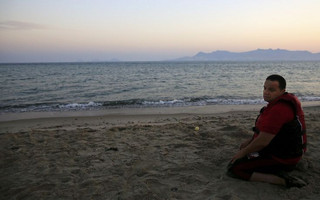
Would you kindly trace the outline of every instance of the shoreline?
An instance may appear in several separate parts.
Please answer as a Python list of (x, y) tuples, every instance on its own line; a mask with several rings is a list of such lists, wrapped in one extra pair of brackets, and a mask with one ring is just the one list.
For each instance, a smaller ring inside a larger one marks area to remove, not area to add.
[(0, 133), (11, 132), (16, 132), (35, 129), (53, 127), (66, 127), (70, 128), (90, 126), (98, 129), (107, 127), (109, 128), (113, 126), (125, 126), (129, 123), (134, 124), (160, 124), (167, 123), (171, 121), (177, 121), (184, 118), (199, 116), (212, 116), (232, 112), (258, 112), (263, 105), (212, 105), (210, 106), (201, 106), (179, 107), (167, 107), (145, 108), (123, 108), (99, 110), (73, 111), (51, 112), (39, 112), (17, 113), (11, 113), (4, 115), (0, 115)]
[[(191, 118), (229, 115), (233, 115), (239, 113), (250, 113), (257, 116), (259, 111), (264, 105), (210, 105), (208, 106), (171, 107), (143, 108), (123, 108), (99, 110), (73, 111), (51, 112), (38, 112), (16, 113), (9, 113), (0, 115), (0, 133), (16, 132), (35, 129), (44, 129), (50, 127), (65, 127), (73, 129), (76, 127), (81, 127), (90, 126), (98, 129), (115, 126), (125, 126), (129, 123), (134, 124), (162, 124), (180, 120), (186, 118)], [(320, 107), (320, 102), (301, 103), (304, 110), (312, 110)]]
[[(55, 118), (78, 117), (90, 117), (113, 116), (148, 115), (168, 115), (191, 114), (217, 114), (235, 111), (258, 111), (267, 104), (255, 104), (253, 105), (247, 104), (243, 105), (216, 105), (194, 106), (168, 107), (153, 107), (131, 108), (116, 108), (96, 110), (57, 111), (39, 112), (32, 112), (10, 113), (0, 113), (0, 123), (3, 122), (32, 119)], [(303, 107), (315, 107), (320, 106), (320, 101), (311, 101), (307, 102), (301, 102)]]
[(223, 113), (233, 111), (244, 111), (257, 110), (264, 105), (211, 105), (207, 106), (192, 106), (170, 107), (152, 107), (130, 108), (125, 107), (121, 108), (115, 108), (96, 110), (81, 110), (59, 111), (37, 112), (8, 113), (0, 114), (0, 122), (22, 120), (34, 119), (49, 118), (56, 118), (79, 117), (91, 117), (112, 116), (116, 116), (123, 115), (121, 116), (140, 115), (165, 115), (188, 114), (212, 114)]

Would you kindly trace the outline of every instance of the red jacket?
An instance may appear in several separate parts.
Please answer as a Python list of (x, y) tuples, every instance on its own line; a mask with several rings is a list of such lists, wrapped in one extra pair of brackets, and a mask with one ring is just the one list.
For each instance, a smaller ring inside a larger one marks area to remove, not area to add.
[(270, 103), (265, 107), (261, 110), (261, 112), (256, 121), (255, 136), (256, 138), (260, 131), (267, 132), (275, 135), (275, 136), (268, 146), (261, 150), (260, 154), (268, 155), (278, 159), (278, 160), (283, 162), (289, 164), (295, 163), (299, 161), (302, 155), (306, 150), (306, 141), (307, 143), (306, 128), (303, 111), (300, 102), (295, 95), (289, 93), (285, 93)]

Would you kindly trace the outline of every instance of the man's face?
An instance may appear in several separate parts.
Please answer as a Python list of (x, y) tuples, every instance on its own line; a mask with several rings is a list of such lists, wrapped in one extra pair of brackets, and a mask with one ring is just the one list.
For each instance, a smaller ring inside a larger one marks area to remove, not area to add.
[(279, 87), (279, 82), (277, 81), (266, 80), (264, 84), (263, 97), (265, 101), (270, 102), (271, 102), (283, 94), (284, 94), (285, 90), (286, 89), (281, 90)]

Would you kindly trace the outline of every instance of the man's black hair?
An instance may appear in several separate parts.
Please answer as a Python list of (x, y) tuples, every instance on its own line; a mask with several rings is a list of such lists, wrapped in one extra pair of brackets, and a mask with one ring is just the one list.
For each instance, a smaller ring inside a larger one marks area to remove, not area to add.
[(274, 81), (278, 81), (279, 85), (279, 87), (281, 90), (286, 89), (286, 81), (282, 76), (275, 74), (273, 75), (268, 76), (266, 80)]

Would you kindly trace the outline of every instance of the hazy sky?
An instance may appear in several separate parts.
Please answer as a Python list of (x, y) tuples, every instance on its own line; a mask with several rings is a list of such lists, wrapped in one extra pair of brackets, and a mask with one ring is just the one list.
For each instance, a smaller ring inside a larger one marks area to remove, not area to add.
[(184, 56), (192, 56), (200, 51), (207, 52), (218, 50), (226, 50), (240, 52), (257, 49), (278, 48), (292, 50), (307, 50), (315, 53), (320, 52), (320, 0), (315, 0), (0, 0), (0, 62), (32, 62), (55, 61), (102, 61), (114, 59), (137, 61), (138, 60), (158, 60), (171, 59)]

